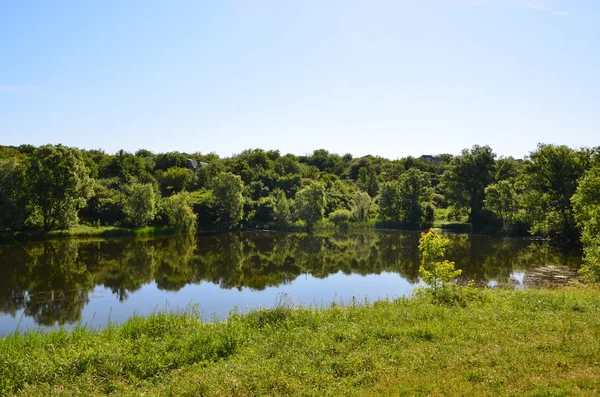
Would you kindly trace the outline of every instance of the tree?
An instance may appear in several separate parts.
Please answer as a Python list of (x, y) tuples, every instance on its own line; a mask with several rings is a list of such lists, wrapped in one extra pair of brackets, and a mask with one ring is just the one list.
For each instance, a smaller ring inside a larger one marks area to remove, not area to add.
[(397, 222), (401, 222), (400, 193), (400, 183), (397, 181), (382, 183), (379, 196), (379, 219), (384, 222), (388, 221)]
[(585, 261), (582, 271), (585, 279), (592, 282), (600, 282), (600, 175), (600, 165), (588, 171), (581, 181), (572, 199), (574, 214), (577, 226), (581, 228), (582, 232), (581, 240), (584, 245)]
[(25, 174), (25, 166), (15, 158), (8, 160), (0, 160), (0, 231), (13, 231), (21, 229), (26, 219), (27, 193), (24, 188), (26, 179)]
[(540, 144), (537, 150), (530, 154), (530, 162), (525, 165), (525, 192), (523, 199), (528, 221), (532, 227), (532, 233), (539, 233), (560, 238), (570, 242), (579, 241), (580, 231), (576, 224), (571, 203), (571, 198), (577, 189), (578, 181), (584, 174), (587, 161), (587, 153), (576, 151), (566, 146), (544, 145)]
[(150, 184), (135, 183), (131, 185), (123, 207), (123, 211), (126, 216), (127, 221), (134, 225), (136, 227), (144, 227), (155, 218), (157, 211), (155, 192), (153, 186)]
[(281, 226), (286, 227), (292, 224), (292, 216), (289, 202), (284, 192), (280, 189), (276, 189), (273, 194), (275, 201), (274, 214), (274, 218), (278, 225)]
[(369, 220), (369, 214), (371, 203), (371, 199), (368, 193), (361, 191), (357, 191), (354, 195), (352, 201), (352, 214), (354, 219), (359, 222), (364, 222)]
[(511, 232), (515, 223), (522, 219), (523, 215), (521, 210), (520, 195), (517, 191), (514, 180), (502, 180), (497, 183), (490, 185), (485, 189), (485, 196), (484, 205), (489, 210), (501, 221), (504, 232)]
[(399, 198), (400, 216), (403, 221), (408, 223), (415, 224), (426, 220), (426, 208), (431, 202), (433, 191), (428, 174), (415, 168), (412, 168), (405, 173), (401, 175), (399, 182)]
[(442, 177), (443, 190), (447, 199), (458, 208), (467, 208), (469, 212), (469, 222), (474, 223), (479, 223), (483, 221), (483, 202), (485, 198), (485, 188), (494, 181), (494, 169), (495, 155), (489, 146), (482, 146), (476, 145), (470, 150), (464, 149), (461, 155), (453, 158)]
[(185, 192), (180, 192), (182, 193), (175, 194), (165, 199), (162, 206), (168, 220), (168, 225), (176, 228), (177, 230), (187, 232), (193, 234), (196, 230), (196, 224), (197, 216), (193, 211), (191, 205), (191, 197), (189, 193)]
[(308, 230), (312, 229), (316, 223), (323, 219), (326, 204), (325, 191), (323, 185), (314, 182), (298, 192), (295, 199), (294, 204), (295, 210), (297, 217), (305, 222)]
[(382, 185), (379, 199), (380, 211), (380, 218), (382, 221), (403, 222), (412, 224), (416, 224), (426, 220), (426, 207), (430, 203), (433, 192), (430, 185), (430, 181), (427, 174), (415, 168), (412, 168), (402, 175), (398, 181), (387, 182)]
[(81, 154), (78, 150), (65, 147), (61, 145), (55, 146), (48, 145), (37, 148), (32, 156), (27, 172), (30, 198), (33, 210), (41, 219), (43, 230), (47, 231), (56, 228), (69, 228), (78, 222), (77, 210), (85, 205), (87, 199), (92, 193), (92, 181), (89, 176), (90, 172), (86, 166)]
[(444, 301), (448, 300), (449, 296), (449, 291), (447, 284), (463, 272), (460, 270), (455, 270), (454, 263), (447, 260), (440, 261), (444, 256), (446, 248), (450, 241), (432, 229), (427, 233), (422, 233), (419, 243), (419, 247), (422, 257), (421, 265), (419, 269), (419, 274), (425, 283), (432, 287), (434, 297), (439, 300)]
[(372, 166), (367, 166), (359, 169), (358, 176), (357, 185), (364, 191), (368, 193), (370, 197), (375, 197), (379, 190), (379, 184), (376, 172)]
[(178, 193), (188, 189), (191, 184), (194, 177), (194, 173), (190, 169), (176, 167), (172, 167), (165, 171), (157, 171), (157, 179), (160, 185), (163, 195), (169, 196), (173, 193)]
[(242, 219), (243, 215), (243, 209), (244, 197), (243, 199), (244, 184), (239, 176), (226, 172), (218, 175), (215, 179), (213, 185), (213, 190), (214, 194), (213, 198), (215, 206), (219, 215), (221, 227), (225, 229), (230, 229), (238, 225)]

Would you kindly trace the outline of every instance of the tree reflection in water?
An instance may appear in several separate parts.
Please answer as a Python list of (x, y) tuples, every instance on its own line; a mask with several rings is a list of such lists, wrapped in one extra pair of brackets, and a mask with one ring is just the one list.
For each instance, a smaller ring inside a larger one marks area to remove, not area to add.
[[(0, 312), (14, 316), (21, 310), (39, 325), (51, 325), (77, 322), (96, 285), (109, 289), (121, 302), (144, 285), (154, 281), (159, 290), (177, 291), (189, 284), (205, 282), (214, 283), (224, 289), (244, 289), (260, 290), (293, 282), (299, 275), (308, 274), (317, 278), (325, 278), (336, 273), (365, 275), (391, 272), (399, 274), (411, 283), (418, 283), (419, 250), (418, 245), (419, 233), (395, 231), (350, 231), (346, 232), (287, 233), (275, 232), (245, 232), (216, 235), (180, 236), (147, 239), (63, 240), (0, 246)], [(486, 236), (451, 234), (448, 256), (463, 272), (459, 282), (496, 280), (500, 283), (510, 283), (513, 272), (549, 265), (579, 266), (580, 257), (552, 249), (548, 244), (515, 239), (492, 238)]]

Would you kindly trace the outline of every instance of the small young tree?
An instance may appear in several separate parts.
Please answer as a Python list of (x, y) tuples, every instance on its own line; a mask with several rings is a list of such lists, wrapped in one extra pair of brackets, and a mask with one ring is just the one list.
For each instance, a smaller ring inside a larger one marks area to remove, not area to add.
[(286, 227), (290, 226), (292, 223), (292, 216), (289, 202), (284, 193), (281, 189), (276, 189), (273, 194), (275, 200), (274, 215), (275, 220), (279, 226)]
[(153, 220), (157, 212), (155, 192), (153, 186), (150, 184), (145, 184), (135, 183), (130, 186), (130, 191), (125, 200), (123, 211), (126, 216), (127, 221), (134, 225), (136, 227), (143, 227)]
[(361, 222), (368, 221), (369, 217), (369, 213), (371, 204), (371, 199), (368, 193), (361, 191), (357, 191), (354, 195), (352, 201), (352, 215), (356, 221)]
[(443, 300), (447, 300), (448, 296), (448, 283), (461, 274), (461, 270), (455, 270), (454, 263), (447, 260), (441, 260), (444, 256), (446, 247), (449, 241), (432, 228), (428, 233), (422, 233), (419, 243), (419, 247), (422, 257), (421, 265), (419, 269), (419, 274), (423, 281), (432, 288), (433, 295), (436, 299)]

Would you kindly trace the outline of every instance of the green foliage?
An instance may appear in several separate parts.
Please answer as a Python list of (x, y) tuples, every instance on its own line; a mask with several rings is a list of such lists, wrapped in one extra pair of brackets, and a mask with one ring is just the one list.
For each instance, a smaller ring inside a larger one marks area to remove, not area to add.
[(326, 203), (325, 190), (322, 184), (316, 183), (311, 183), (311, 184), (298, 192), (294, 201), (294, 208), (296, 216), (305, 222), (308, 230), (312, 229), (316, 223), (323, 219)]
[(44, 231), (48, 231), (56, 228), (63, 229), (76, 225), (78, 219), (77, 210), (85, 205), (86, 201), (92, 194), (92, 181), (89, 175), (90, 171), (86, 166), (81, 154), (78, 150), (60, 146), (52, 146), (48, 145), (37, 148), (33, 154), (27, 172), (28, 190), (33, 216), (32, 221), (37, 224), (36, 215), (40, 220)]
[(107, 225), (113, 225), (120, 224), (125, 217), (123, 210), (125, 195), (122, 191), (122, 186), (119, 179), (113, 178), (111, 179), (104, 179), (94, 180), (93, 188), (94, 194), (87, 202), (87, 206), (80, 211), (80, 215), (85, 222)]
[(464, 149), (461, 155), (453, 158), (442, 177), (442, 188), (446, 197), (450, 203), (459, 208), (466, 208), (469, 212), (468, 222), (473, 223), (478, 223), (483, 221), (483, 211), (485, 195), (485, 188), (494, 181), (494, 175), (495, 155), (489, 146), (480, 146), (476, 145), (470, 150)]
[[(302, 189), (316, 183), (322, 183), (324, 194), (323, 214), (319, 216), (320, 210), (306, 212), (305, 226), (314, 227), (315, 219), (323, 219), (337, 210), (351, 210), (353, 222), (381, 221), (376, 225), (399, 228), (416, 228), (434, 221), (469, 223), (475, 231), (490, 233), (547, 235), (576, 245), (581, 227), (575, 221), (570, 200), (585, 170), (599, 163), (599, 148), (575, 150), (543, 144), (526, 161), (504, 158), (497, 159), (489, 147), (475, 146), (458, 156), (439, 155), (440, 163), (433, 164), (414, 157), (391, 160), (371, 155), (355, 158), (348, 154), (342, 156), (320, 149), (307, 156), (284, 155), (275, 150), (250, 149), (228, 158), (221, 158), (215, 154), (169, 152), (156, 154), (140, 148), (135, 155), (122, 150), (113, 155), (97, 150), (80, 151), (62, 147), (22, 145), (18, 147), (0, 147), (0, 230), (7, 232), (71, 227), (76, 224), (79, 217), (84, 225), (126, 225), (131, 222), (123, 210), (128, 193), (127, 186), (136, 183), (153, 185), (157, 200), (184, 191), (193, 193), (192, 208), (199, 217), (198, 226), (207, 229), (230, 229), (244, 222), (267, 225), (272, 222), (287, 228), (300, 218), (299, 204), (303, 202), (302, 193), (295, 209), (291, 204)], [(68, 187), (65, 199), (55, 199), (63, 193), (58, 188), (51, 194), (40, 193), (42, 185), (64, 186), (56, 178), (68, 176), (59, 167), (81, 176), (83, 184), (76, 195)], [(75, 166), (53, 164), (39, 165), (48, 150), (76, 157)], [(241, 193), (229, 195), (221, 176), (226, 173), (238, 176), (244, 184)], [(194, 172), (187, 168), (187, 159), (206, 163)], [(232, 199), (223, 201), (219, 194)], [(204, 200), (208, 193), (212, 199)]]
[(573, 242), (577, 241), (580, 236), (580, 231), (576, 224), (571, 203), (571, 198), (577, 189), (578, 181), (585, 173), (588, 153), (578, 152), (566, 146), (544, 145), (539, 145), (537, 150), (530, 154), (530, 161), (526, 166), (524, 175), (526, 187), (523, 199), (525, 211), (533, 233), (554, 236)]
[(27, 217), (27, 191), (23, 188), (26, 184), (26, 167), (15, 157), (8, 159), (0, 159), (0, 231), (15, 231), (20, 230), (23, 226)]
[(433, 297), (439, 301), (444, 302), (449, 302), (453, 300), (452, 286), (447, 285), (463, 272), (460, 270), (455, 270), (454, 263), (447, 260), (440, 261), (444, 256), (446, 248), (449, 243), (448, 239), (442, 236), (432, 228), (428, 233), (422, 233), (419, 243), (419, 248), (422, 258), (419, 270), (419, 274), (422, 279), (432, 290)]
[(120, 150), (115, 156), (109, 156), (103, 153), (92, 153), (88, 152), (88, 157), (91, 157), (98, 165), (98, 177), (107, 179), (114, 178), (118, 178), (123, 183), (128, 183), (137, 182), (148, 183), (153, 178), (151, 174), (152, 170), (152, 162), (147, 158), (139, 157), (127, 152)]
[(369, 216), (371, 204), (371, 199), (368, 193), (360, 191), (356, 191), (353, 197), (351, 206), (352, 210), (352, 216), (356, 221), (360, 222), (364, 222), (369, 220)]
[(352, 217), (352, 213), (348, 210), (342, 209), (338, 209), (330, 214), (328, 219), (333, 223), (339, 227), (347, 226), (347, 225), (351, 218)]
[(432, 191), (427, 174), (414, 168), (401, 175), (399, 180), (385, 183), (382, 186), (379, 198), (379, 216), (381, 221), (403, 222), (407, 224), (417, 224), (427, 220), (427, 213), (426, 209), (431, 203)]
[(431, 183), (427, 173), (417, 170), (419, 169), (412, 168), (400, 177), (400, 208), (402, 220), (409, 223), (416, 223), (432, 219), (427, 219), (427, 209), (431, 202), (433, 191), (431, 187)]
[(358, 187), (362, 190), (368, 193), (370, 197), (375, 197), (379, 190), (379, 184), (376, 172), (372, 166), (367, 166), (359, 169), (357, 183)]
[(575, 219), (578, 227), (582, 229), (582, 241), (585, 248), (585, 263), (581, 270), (586, 280), (592, 282), (600, 282), (600, 165), (587, 172), (585, 176), (578, 185), (576, 192), (572, 198)]
[(157, 200), (153, 186), (149, 184), (134, 183), (129, 188), (124, 202), (123, 211), (126, 217), (127, 221), (136, 227), (144, 227), (155, 218), (157, 211)]
[(497, 183), (489, 185), (485, 189), (485, 198), (484, 203), (486, 208), (492, 212), (502, 223), (503, 231), (510, 234), (515, 224), (524, 218), (521, 201), (521, 195), (517, 190), (514, 180), (502, 180)]
[(186, 168), (172, 167), (163, 172), (159, 170), (156, 175), (158, 181), (163, 195), (168, 196), (174, 193), (178, 193), (187, 190), (193, 182), (194, 174), (192, 171)]
[(244, 196), (243, 198), (244, 184), (240, 177), (229, 172), (219, 174), (215, 179), (213, 185), (213, 190), (214, 194), (213, 199), (214, 204), (220, 218), (220, 227), (224, 229), (231, 229), (239, 224), (243, 217), (243, 210)]
[(196, 233), (197, 223), (197, 217), (192, 208), (191, 203), (191, 197), (189, 193), (185, 192), (180, 192), (182, 193), (175, 194), (163, 200), (162, 205), (162, 209), (166, 215), (168, 220), (168, 225), (175, 228), (176, 230), (192, 234)]
[(379, 198), (379, 219), (384, 222), (388, 221), (397, 222), (401, 222), (400, 191), (400, 183), (397, 181), (382, 183)]
[(256, 222), (265, 223), (272, 222), (275, 220), (276, 206), (276, 199), (272, 196), (260, 198), (256, 204), (255, 212), (253, 217)]
[(177, 152), (159, 153), (154, 159), (154, 170), (160, 170), (165, 171), (173, 167), (185, 168), (187, 163), (187, 159), (185, 155), (181, 153)]
[(282, 190), (278, 189), (274, 191), (273, 196), (275, 201), (274, 212), (274, 219), (277, 224), (282, 227), (287, 227), (291, 225), (293, 220), (289, 201), (286, 197), (285, 193)]

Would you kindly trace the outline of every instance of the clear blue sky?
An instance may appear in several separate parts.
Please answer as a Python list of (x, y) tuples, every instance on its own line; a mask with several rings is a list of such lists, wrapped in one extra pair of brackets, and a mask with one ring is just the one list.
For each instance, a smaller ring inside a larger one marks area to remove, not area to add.
[(394, 158), (409, 155), (455, 153), (474, 144), (489, 144), (500, 155), (525, 156), (540, 142), (584, 146), (600, 146), (600, 0), (354, 0), (98, 1), (24, 1), (0, 0), (0, 145), (59, 143), (88, 149), (100, 147), (111, 154), (121, 148), (132, 152), (141, 147), (156, 151), (216, 152), (224, 157), (248, 148), (277, 149), (302, 155), (320, 147), (335, 153), (370, 154)]

